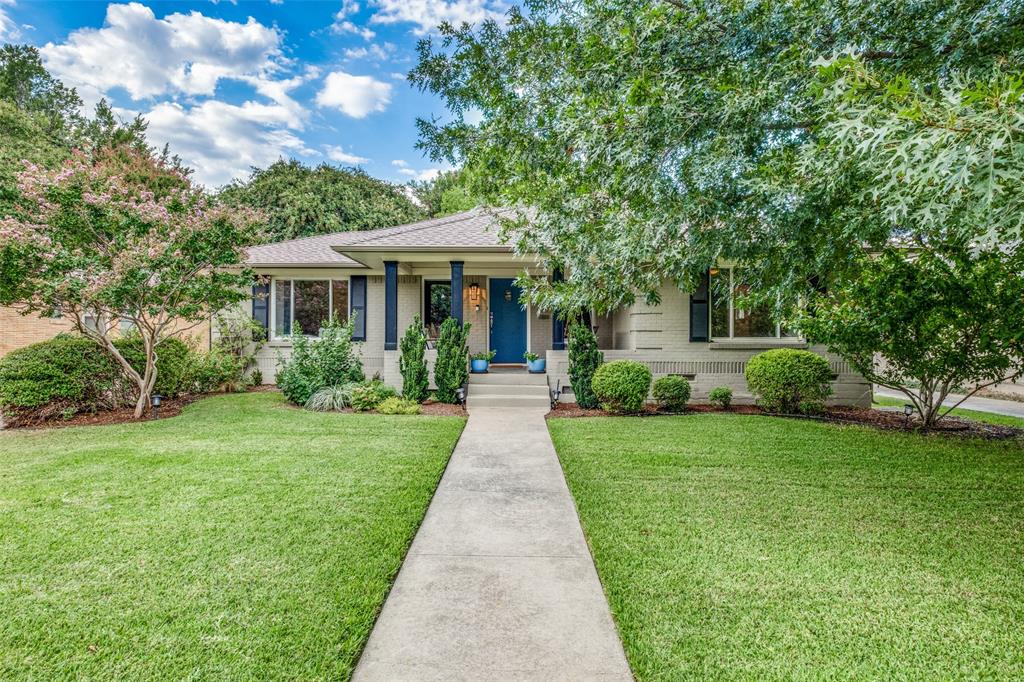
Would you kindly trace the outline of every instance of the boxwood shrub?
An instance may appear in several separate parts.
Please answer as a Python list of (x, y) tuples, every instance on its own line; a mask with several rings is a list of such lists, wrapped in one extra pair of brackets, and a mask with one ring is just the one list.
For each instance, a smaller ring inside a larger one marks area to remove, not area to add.
[(691, 395), (691, 387), (689, 381), (683, 377), (677, 376), (664, 376), (654, 382), (652, 392), (653, 396), (661, 408), (667, 411), (674, 412), (683, 411)]
[(652, 375), (650, 369), (641, 362), (629, 360), (616, 360), (600, 366), (594, 374), (591, 386), (602, 408), (610, 412), (629, 413), (638, 412), (643, 408), (650, 390)]
[(746, 365), (745, 374), (749, 389), (756, 397), (759, 405), (767, 411), (791, 414), (810, 414), (822, 411), (826, 400), (831, 393), (831, 370), (826, 359), (810, 351), (794, 349), (773, 349), (754, 356)]
[[(193, 380), (192, 372), (196, 359), (188, 345), (178, 338), (169, 338), (163, 340), (156, 348), (157, 361), (156, 365), (157, 377), (153, 392), (165, 397), (176, 397), (191, 392)], [(142, 339), (135, 333), (124, 338), (115, 340), (114, 345), (135, 370), (141, 374), (145, 371), (144, 349)], [(136, 392), (134, 383), (130, 382), (127, 388), (129, 395)]]

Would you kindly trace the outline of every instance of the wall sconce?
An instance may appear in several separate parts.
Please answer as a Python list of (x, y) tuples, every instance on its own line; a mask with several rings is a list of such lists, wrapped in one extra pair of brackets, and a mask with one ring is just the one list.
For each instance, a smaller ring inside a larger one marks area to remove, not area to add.
[(468, 295), (470, 302), (474, 307), (477, 312), (480, 310), (481, 296), (481, 289), (478, 283), (471, 283), (468, 289)]

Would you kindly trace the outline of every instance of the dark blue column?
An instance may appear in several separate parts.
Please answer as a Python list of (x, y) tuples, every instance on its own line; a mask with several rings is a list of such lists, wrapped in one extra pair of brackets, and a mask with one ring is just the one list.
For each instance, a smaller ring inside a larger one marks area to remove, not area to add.
[(463, 261), (451, 261), (451, 316), (455, 318), (461, 326), (463, 323)]
[[(565, 350), (565, 318), (558, 311), (554, 311), (552, 317), (552, 350)], [(564, 275), (561, 268), (555, 268), (552, 274), (552, 279), (555, 283), (564, 281)]]
[(398, 294), (398, 261), (384, 261), (385, 271), (385, 337), (384, 350), (397, 350), (398, 346), (397, 342)]

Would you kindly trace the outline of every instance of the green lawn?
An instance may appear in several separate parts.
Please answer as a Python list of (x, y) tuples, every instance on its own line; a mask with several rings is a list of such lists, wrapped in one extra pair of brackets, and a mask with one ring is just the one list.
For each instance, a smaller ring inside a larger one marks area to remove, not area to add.
[(967, 441), (755, 416), (700, 414), (680, 417), (557, 419), (548, 423), (633, 669), (639, 680), (719, 679), (879, 679), (1024, 678), (1024, 443)]
[[(998, 425), (1009, 426), (1024, 429), (1024, 418), (1017, 417), (961, 408), (954, 408), (949, 415)], [(873, 407), (902, 407), (910, 401), (886, 396), (875, 395), (873, 399)]]
[(0, 433), (0, 679), (266, 679), (270, 678), (347, 679), (464, 425), (460, 418), (319, 414), (288, 408), (278, 393), (254, 393), (201, 400), (177, 418), (133, 425)]

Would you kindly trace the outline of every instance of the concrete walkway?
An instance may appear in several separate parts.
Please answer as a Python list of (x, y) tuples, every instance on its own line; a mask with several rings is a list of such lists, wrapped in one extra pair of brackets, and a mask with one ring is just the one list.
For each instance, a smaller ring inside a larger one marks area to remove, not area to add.
[(473, 411), (353, 676), (356, 681), (446, 680), (633, 680), (544, 420), (545, 409), (478, 409)]
[[(957, 406), (960, 408), (988, 412), (997, 414), (1024, 418), (1024, 403), (1013, 401), (979, 397), (972, 397)], [(907, 397), (903, 393), (878, 386), (874, 386), (874, 393), (878, 395), (901, 399), (907, 401)], [(951, 394), (943, 401), (943, 405), (950, 406), (957, 404), (963, 397), (963, 395)]]

